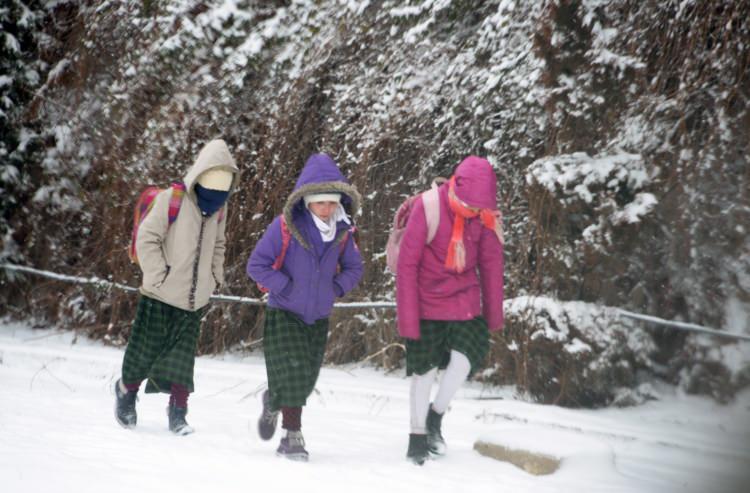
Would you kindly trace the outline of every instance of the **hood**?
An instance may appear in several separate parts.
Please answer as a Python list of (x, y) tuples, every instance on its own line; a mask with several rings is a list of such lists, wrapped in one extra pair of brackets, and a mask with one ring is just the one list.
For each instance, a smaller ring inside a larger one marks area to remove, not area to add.
[(454, 174), (456, 181), (455, 192), (458, 198), (469, 206), (484, 209), (497, 210), (497, 179), (494, 170), (490, 164), (486, 159), (475, 156), (469, 156), (463, 160), (457, 168)]
[(359, 211), (361, 196), (354, 186), (350, 184), (341, 172), (336, 162), (329, 156), (325, 154), (313, 154), (307, 160), (292, 192), (286, 201), (283, 211), (284, 218), (292, 234), (304, 248), (309, 250), (310, 246), (296, 227), (293, 220), (295, 213), (303, 213), (305, 208), (303, 199), (305, 195), (334, 192), (342, 194), (341, 203), (352, 217)]
[(194, 188), (198, 178), (204, 172), (214, 168), (223, 169), (232, 172), (234, 176), (230, 190), (230, 194), (235, 190), (239, 180), (239, 170), (224, 140), (220, 139), (216, 139), (207, 143), (200, 151), (194, 163), (184, 177), (184, 182), (188, 193), (195, 199), (195, 193)]

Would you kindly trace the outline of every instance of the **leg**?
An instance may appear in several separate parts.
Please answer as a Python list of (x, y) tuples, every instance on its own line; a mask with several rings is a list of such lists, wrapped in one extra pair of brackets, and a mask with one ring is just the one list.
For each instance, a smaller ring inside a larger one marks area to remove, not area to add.
[(322, 319), (309, 326), (306, 334), (308, 338), (309, 358), (309, 377), (307, 383), (306, 397), (312, 394), (316, 385), (324, 359), (329, 329), (329, 319)]
[(165, 318), (163, 327), (164, 337), (156, 360), (149, 371), (146, 392), (158, 392), (171, 393), (173, 383), (185, 388), (188, 393), (194, 391), (194, 376), (195, 356), (200, 330), (201, 319), (206, 310), (202, 309), (194, 312), (186, 311), (164, 304)]
[(443, 322), (423, 320), (420, 323), (420, 338), (416, 340), (406, 339), (406, 353), (407, 375), (412, 376), (410, 392), (410, 416), (411, 432), (409, 436), (409, 444), (407, 452), (407, 459), (421, 466), (429, 456), (427, 444), (427, 430), (426, 421), (429, 407), (431, 388), (445, 353), (445, 331), (442, 327)]
[(116, 405), (115, 410), (116, 419), (120, 425), (126, 428), (132, 428), (136, 426), (137, 420), (136, 404), (137, 394), (140, 384), (147, 376), (151, 367), (158, 357), (160, 348), (163, 343), (163, 332), (160, 328), (163, 322), (163, 313), (158, 302), (147, 297), (141, 296), (138, 301), (136, 316), (132, 327), (130, 336), (123, 360), (122, 371), (122, 377), (115, 384)]
[(187, 401), (189, 396), (189, 392), (187, 388), (177, 383), (171, 383), (171, 392), (169, 404), (167, 412), (169, 421), (169, 430), (178, 435), (186, 435), (194, 432), (194, 429), (187, 423), (185, 418), (187, 413)]
[(161, 323), (156, 327), (161, 336), (160, 343), (154, 350), (157, 356), (148, 370), (148, 381), (145, 392), (161, 392), (170, 393), (170, 400), (167, 410), (169, 430), (176, 434), (185, 435), (194, 431), (186, 421), (188, 395), (194, 389), (194, 374), (195, 354), (200, 327), (200, 320), (206, 309), (201, 309), (194, 312), (179, 309), (159, 302), (162, 314)]
[(470, 361), (465, 355), (455, 350), (451, 350), (450, 357), (450, 361), (441, 380), (438, 392), (431, 408), (436, 412), (441, 415), (446, 411), (452, 399), (460, 387), (469, 375), (471, 367)]
[[(319, 375), (325, 353), (328, 331), (328, 319), (321, 320), (310, 326), (303, 327), (306, 340), (307, 356), (307, 368), (304, 372), (304, 389), (303, 393), (305, 401), (313, 391)], [(296, 406), (283, 405), (281, 409), (283, 418), (282, 426), (287, 432), (285, 437), (281, 439), (277, 454), (293, 460), (305, 461), (309, 460), (309, 454), (305, 448), (305, 443), (301, 428), (301, 418), (304, 404)]]
[(283, 422), (282, 427), (287, 431), (286, 436), (282, 438), (277, 449), (277, 455), (285, 457), (292, 460), (305, 461), (309, 460), (309, 454), (305, 448), (305, 442), (301, 430), (301, 421), (302, 407), (291, 407), (283, 406), (281, 410), (283, 417)]
[(301, 423), (302, 407), (289, 407), (285, 406), (281, 408), (283, 420), (282, 418), (282, 428), (288, 431), (301, 431)]
[[(312, 325), (306, 324), (291, 312), (269, 308), (266, 312), (266, 331), (264, 335), (264, 346), (269, 387), (268, 398), (268, 405), (264, 405), (264, 411), (259, 422), (259, 432), (264, 439), (270, 439), (273, 434), (279, 410), (283, 410), (283, 426), (288, 432), (282, 439), (276, 454), (297, 460), (307, 460), (308, 454), (304, 447), (304, 441), (301, 431), (301, 413), (307, 399), (314, 389), (320, 370), (324, 356), (328, 330), (328, 319), (321, 320)], [(270, 412), (274, 415), (272, 420)]]
[(262, 411), (257, 424), (258, 434), (262, 440), (270, 440), (275, 433), (280, 409), (278, 402), (279, 396), (282, 392), (283, 384), (286, 373), (284, 369), (284, 335), (289, 329), (287, 325), (287, 318), (283, 311), (275, 309), (266, 309), (264, 320), (264, 333), (263, 342), (268, 388), (262, 393)]
[(258, 434), (262, 440), (270, 440), (275, 433), (277, 425), (279, 410), (272, 407), (272, 403), (270, 389), (266, 389), (262, 395), (262, 412), (257, 424)]
[(435, 399), (430, 408), (426, 420), (428, 450), (435, 455), (444, 455), (446, 450), (446, 444), (441, 432), (443, 416), (455, 394), (470, 373), (471, 365), (468, 359), (465, 355), (455, 350), (451, 350), (449, 363), (441, 380), (438, 392)]
[(164, 342), (164, 336), (165, 314), (162, 309), (161, 303), (156, 300), (141, 295), (138, 302), (136, 316), (133, 324), (123, 360), (122, 371), (122, 383), (130, 390), (137, 389), (141, 382), (147, 378), (150, 370), (160, 353)]
[(430, 399), (431, 388), (436, 376), (437, 368), (434, 368), (421, 375), (413, 375), (410, 388), (410, 418), (411, 430), (409, 438), (409, 444), (407, 452), (407, 458), (416, 464), (422, 465), (428, 457), (426, 426), (426, 422)]
[[(272, 409), (277, 411), (284, 407), (303, 407), (313, 389), (319, 372), (325, 347), (325, 332), (320, 345), (318, 341), (311, 341), (311, 332), (315, 332), (315, 327), (306, 324), (293, 314), (284, 310), (268, 309), (266, 313), (266, 330), (264, 334), (264, 349), (267, 375)], [(317, 342), (314, 348), (312, 342)]]
[(449, 322), (446, 327), (446, 349), (449, 359), (435, 399), (430, 409), (426, 421), (428, 447), (432, 455), (441, 455), (445, 454), (446, 446), (442, 434), (442, 418), (450, 403), (463, 382), (474, 372), (479, 368), (489, 349), (489, 332), (483, 317), (478, 317), (472, 320), (457, 322)]
[(428, 412), (431, 388), (436, 376), (437, 370), (438, 369), (434, 368), (423, 375), (413, 375), (410, 388), (410, 415), (411, 433), (418, 434), (426, 434), (426, 427), (425, 423)]
[(114, 386), (114, 390), (116, 398), (115, 409), (115, 416), (118, 423), (125, 428), (134, 428), (137, 423), (136, 401), (138, 386), (131, 390), (123, 383), (121, 379), (118, 379)]
[(170, 397), (169, 404), (172, 406), (182, 408), (187, 408), (187, 403), (189, 396), (189, 392), (187, 388), (177, 383), (172, 383), (170, 387)]

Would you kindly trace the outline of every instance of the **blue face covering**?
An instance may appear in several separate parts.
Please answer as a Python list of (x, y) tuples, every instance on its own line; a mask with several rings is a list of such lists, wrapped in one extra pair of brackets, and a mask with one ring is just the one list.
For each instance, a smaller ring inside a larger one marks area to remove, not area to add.
[(205, 216), (210, 216), (222, 207), (229, 195), (229, 191), (214, 190), (203, 187), (199, 184), (196, 183), (194, 188), (197, 198), (198, 205), (204, 217)]

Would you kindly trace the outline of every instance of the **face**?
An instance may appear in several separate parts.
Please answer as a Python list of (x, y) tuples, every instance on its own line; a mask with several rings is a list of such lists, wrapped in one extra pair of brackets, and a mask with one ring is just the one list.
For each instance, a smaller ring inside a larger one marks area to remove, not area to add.
[(461, 205), (473, 213), (477, 213), (481, 212), (481, 209), (476, 207), (470, 206), (464, 202), (462, 200), (458, 199)]
[(311, 212), (323, 221), (327, 221), (334, 213), (338, 207), (339, 203), (331, 201), (332, 202), (314, 202), (310, 203), (308, 207)]

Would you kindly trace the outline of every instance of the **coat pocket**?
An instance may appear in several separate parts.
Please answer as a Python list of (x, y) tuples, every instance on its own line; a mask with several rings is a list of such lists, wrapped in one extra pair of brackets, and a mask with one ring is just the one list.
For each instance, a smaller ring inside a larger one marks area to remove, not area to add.
[(158, 288), (162, 286), (166, 281), (169, 275), (170, 271), (170, 267), (171, 266), (167, 265), (164, 274), (162, 275), (160, 280), (153, 284), (153, 287)]

